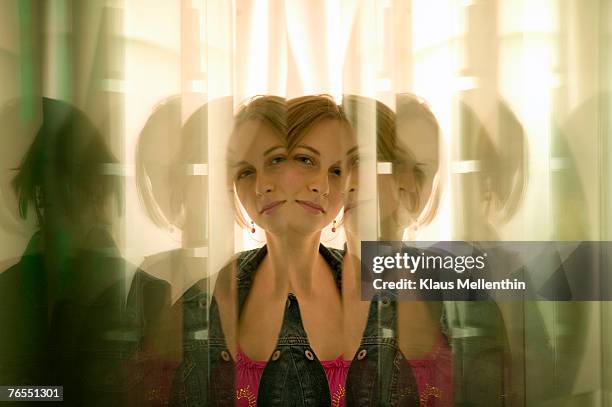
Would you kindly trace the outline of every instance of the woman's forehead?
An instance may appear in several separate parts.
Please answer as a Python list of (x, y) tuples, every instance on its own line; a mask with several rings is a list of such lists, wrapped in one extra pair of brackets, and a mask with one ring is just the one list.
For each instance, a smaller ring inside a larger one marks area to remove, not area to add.
[(336, 153), (340, 152), (345, 153), (349, 150), (353, 150), (356, 144), (351, 132), (347, 125), (337, 120), (324, 120), (314, 125), (301, 139), (297, 144), (296, 147), (307, 145), (310, 146), (318, 146), (323, 150), (322, 152)]

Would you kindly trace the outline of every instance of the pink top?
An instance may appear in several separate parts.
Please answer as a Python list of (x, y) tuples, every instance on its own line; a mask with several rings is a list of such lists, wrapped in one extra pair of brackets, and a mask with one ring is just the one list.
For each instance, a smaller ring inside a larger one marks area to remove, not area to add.
[(452, 353), (452, 351), (444, 337), (440, 336), (432, 351), (427, 354), (422, 358), (408, 361), (413, 371), (416, 380), (420, 398), (420, 407), (444, 407), (453, 405)]
[[(265, 367), (267, 362), (259, 361), (253, 361), (238, 348), (236, 358), (236, 406), (241, 407), (251, 407), (256, 405), (259, 384)], [(332, 403), (332, 407), (337, 407), (344, 406), (345, 388), (345, 381), (351, 361), (344, 360), (341, 354), (336, 360), (320, 362), (325, 372), (328, 382)]]
[[(440, 336), (433, 349), (420, 359), (408, 360), (414, 374), (420, 396), (420, 407), (445, 407), (453, 405), (452, 357), (452, 351), (444, 337)], [(267, 362), (259, 361), (253, 361), (238, 348), (236, 362), (236, 406), (243, 407), (249, 407), (256, 406), (259, 382)], [(341, 355), (337, 359), (329, 361), (321, 361), (327, 378), (333, 407), (345, 406), (345, 382), (351, 361), (344, 360)]]

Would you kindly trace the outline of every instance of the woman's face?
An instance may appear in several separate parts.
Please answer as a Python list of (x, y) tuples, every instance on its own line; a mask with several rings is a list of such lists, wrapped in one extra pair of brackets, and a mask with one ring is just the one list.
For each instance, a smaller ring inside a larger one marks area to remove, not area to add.
[[(415, 162), (414, 158), (410, 152), (400, 153), (396, 152), (398, 159), (392, 165), (393, 174), (378, 174), (377, 179), (378, 195), (377, 205), (380, 223), (379, 237), (388, 240), (396, 240), (400, 238), (404, 228), (414, 221), (414, 213), (415, 207), (418, 203), (418, 194), (416, 190), (417, 182), (414, 172)], [(345, 227), (349, 232), (358, 233), (358, 218), (368, 213), (362, 204), (370, 202), (359, 196), (359, 163), (357, 156), (352, 162), (348, 176), (344, 213)]]
[(267, 232), (278, 233), (285, 229), (286, 209), (289, 197), (282, 178), (286, 176), (287, 164), (287, 150), (282, 138), (268, 126), (260, 121), (251, 120), (245, 123), (239, 127), (230, 144), (229, 153), (230, 169), (236, 193), (240, 202), (253, 222)]
[(344, 202), (343, 197), (346, 186), (346, 175), (351, 155), (356, 148), (356, 144), (347, 126), (337, 120), (325, 120), (315, 125), (305, 134), (289, 154), (287, 176), (284, 180), (291, 195), (287, 210), (287, 219), (288, 225), (291, 229), (305, 234), (318, 232), (333, 221), (339, 212)]
[[(392, 174), (379, 174), (377, 178), (378, 190), (378, 211), (380, 222), (379, 235), (381, 239), (394, 240), (401, 238), (404, 229), (414, 222), (430, 198), (434, 177), (439, 167), (438, 137), (436, 128), (422, 118), (398, 123), (397, 134), (400, 149), (394, 152), (397, 159), (392, 163)], [(351, 231), (357, 232), (359, 173), (356, 165), (350, 173), (347, 191), (345, 213), (347, 229)]]

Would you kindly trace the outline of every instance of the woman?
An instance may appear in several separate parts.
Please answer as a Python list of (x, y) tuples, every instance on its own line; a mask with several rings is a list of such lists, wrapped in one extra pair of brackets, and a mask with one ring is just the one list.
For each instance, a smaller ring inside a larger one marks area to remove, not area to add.
[[(340, 298), (341, 253), (322, 246), (320, 242), (321, 229), (333, 223), (342, 206), (348, 152), (355, 146), (345, 113), (329, 98), (324, 96), (307, 96), (286, 102), (278, 97), (260, 97), (253, 100), (238, 112), (229, 145), (229, 171), (234, 192), (247, 217), (239, 216), (240, 222), (252, 231), (264, 229), (267, 244), (261, 248), (239, 254), (231, 266), (221, 272), (210, 307), (210, 327), (207, 332), (210, 350), (210, 368), (228, 367), (218, 374), (201, 375), (204, 359), (194, 355), (184, 370), (187, 377), (176, 375), (187, 386), (194, 375), (210, 377), (206, 396), (211, 404), (284, 405), (338, 405), (342, 402), (347, 364), (342, 357), (342, 308)], [(182, 397), (189, 398), (202, 390), (201, 381), (195, 380), (198, 386), (182, 391)], [(235, 401), (228, 398), (227, 387), (235, 369)], [(207, 302), (195, 289), (187, 292), (186, 297), (200, 297), (199, 304)]]

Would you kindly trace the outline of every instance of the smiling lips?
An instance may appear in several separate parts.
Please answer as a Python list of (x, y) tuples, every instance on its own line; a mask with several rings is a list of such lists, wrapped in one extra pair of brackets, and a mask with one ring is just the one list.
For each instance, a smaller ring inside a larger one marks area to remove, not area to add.
[(295, 200), (295, 202), (299, 204), (301, 206), (306, 210), (312, 213), (317, 214), (324, 214), (325, 212), (323, 208), (319, 205), (311, 201)]
[(281, 201), (276, 201), (266, 204), (262, 209), (260, 213), (263, 214), (270, 214), (274, 212), (274, 211), (285, 203), (286, 203), (286, 199)]

